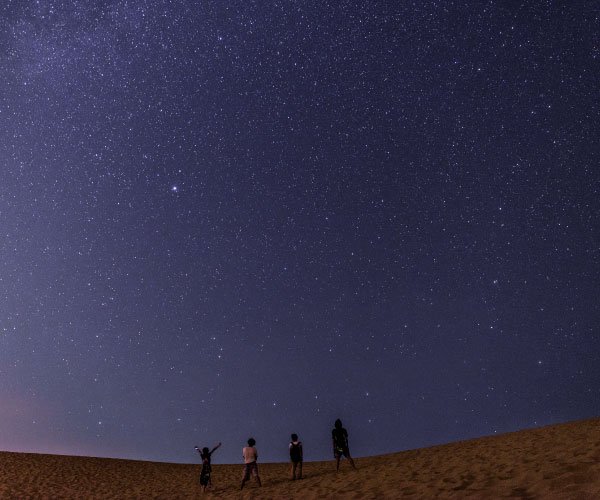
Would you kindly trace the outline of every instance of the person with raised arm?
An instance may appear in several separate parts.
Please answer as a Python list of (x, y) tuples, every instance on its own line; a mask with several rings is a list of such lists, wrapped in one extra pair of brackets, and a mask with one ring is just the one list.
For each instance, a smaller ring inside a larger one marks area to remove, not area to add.
[(199, 453), (202, 459), (202, 469), (200, 479), (201, 491), (205, 494), (206, 488), (209, 484), (212, 488), (211, 474), (212, 470), (211, 463), (211, 455), (220, 447), (222, 443), (220, 441), (217, 446), (210, 450), (205, 446), (202, 450), (197, 446), (195, 446), (195, 450)]

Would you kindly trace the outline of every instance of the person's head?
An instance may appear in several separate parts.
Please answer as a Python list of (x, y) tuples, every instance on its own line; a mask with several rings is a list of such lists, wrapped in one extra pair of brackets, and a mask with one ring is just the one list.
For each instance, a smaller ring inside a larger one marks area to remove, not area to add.
[(252, 447), (256, 444), (256, 442), (254, 438), (249, 438), (248, 441), (247, 440), (249, 446)]
[(208, 447), (204, 447), (202, 450), (202, 455), (204, 456), (208, 456), (209, 452), (209, 448)]
[(297, 434), (293, 433), (292, 435), (291, 433), (291, 437), (292, 441), (298, 441), (298, 437)]
[(336, 420), (334, 425), (336, 429), (341, 429), (342, 427), (342, 423), (340, 419), (338, 419)]

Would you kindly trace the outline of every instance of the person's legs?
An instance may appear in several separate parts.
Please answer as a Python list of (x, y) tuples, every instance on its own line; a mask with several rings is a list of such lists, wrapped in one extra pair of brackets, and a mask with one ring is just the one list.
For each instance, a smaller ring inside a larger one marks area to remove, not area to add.
[(291, 479), (294, 480), (296, 479), (295, 475), (296, 475), (297, 462), (292, 462), (291, 473)]
[(300, 479), (302, 479), (302, 471), (303, 463), (301, 460), (298, 464), (298, 474), (297, 478)]
[(337, 455), (336, 458), (336, 472), (339, 472), (340, 456), (341, 455)]
[(351, 465), (354, 470), (356, 470), (356, 467), (354, 463), (352, 458), (348, 455), (347, 458)]
[(258, 466), (255, 462), (252, 469), (252, 474), (253, 474), (257, 483), (260, 488), (261, 486), (261, 481), (258, 472)]
[(240, 489), (244, 489), (243, 488), (247, 479), (249, 479), (249, 471), (247, 465), (244, 465), (244, 470)]

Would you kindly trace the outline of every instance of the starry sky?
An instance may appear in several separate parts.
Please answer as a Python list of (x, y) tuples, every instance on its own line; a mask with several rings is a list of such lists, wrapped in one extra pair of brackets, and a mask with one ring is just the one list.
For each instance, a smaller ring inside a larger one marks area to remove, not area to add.
[(331, 459), (330, 429), (338, 416), (348, 430), (353, 456), (373, 455), (600, 415), (600, 306), (599, 3), (594, 1), (462, 1), (152, 0), (6, 0), (0, 8), (0, 449), (198, 463), (193, 447), (223, 443), (213, 463), (239, 463), (246, 439), (255, 437), (261, 461), (287, 461), (289, 434), (296, 431), (305, 445), (305, 460)]

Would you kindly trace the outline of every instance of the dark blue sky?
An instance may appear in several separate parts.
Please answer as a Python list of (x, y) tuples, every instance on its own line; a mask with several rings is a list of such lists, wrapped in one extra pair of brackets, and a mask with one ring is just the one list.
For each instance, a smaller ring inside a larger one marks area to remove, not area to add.
[(599, 415), (600, 180), (598, 135), (599, 13), (596, 2), (275, 1), (4, 1), (0, 17), (0, 449), (186, 462), (197, 461), (193, 447), (223, 443), (214, 462), (238, 462), (246, 439), (255, 436), (261, 460), (286, 460), (289, 433), (299, 433), (308, 460), (331, 458), (330, 430), (336, 417), (344, 421), (354, 456), (370, 455)]

